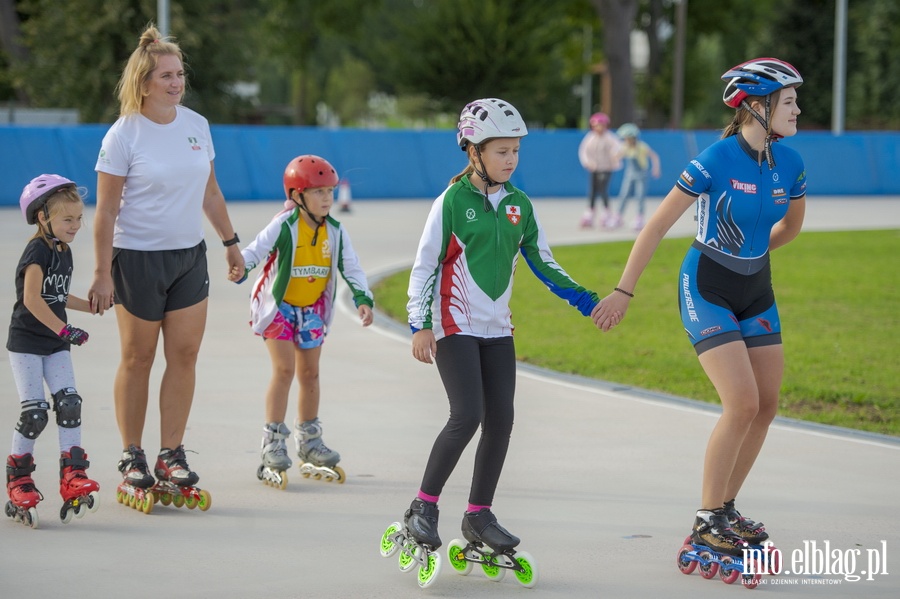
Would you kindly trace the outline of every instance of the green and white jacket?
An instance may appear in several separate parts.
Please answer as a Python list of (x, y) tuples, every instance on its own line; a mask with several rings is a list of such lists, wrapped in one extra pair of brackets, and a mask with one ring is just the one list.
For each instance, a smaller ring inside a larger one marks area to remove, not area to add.
[(431, 328), (436, 339), (457, 333), (481, 337), (499, 337), (513, 335), (509, 303), (513, 285), (513, 277), (520, 252), (535, 275), (555, 294), (588, 317), (599, 299), (595, 293), (579, 285), (557, 264), (527, 195), (507, 182), (496, 209), (485, 210), (485, 195), (465, 178), (449, 186), (435, 201), (426, 222), (410, 277), (408, 311), (410, 328), (414, 331)]
[[(273, 321), (283, 298), (291, 276), (291, 270), (298, 233), (299, 209), (295, 208), (278, 214), (242, 251), (247, 273), (259, 265), (264, 265), (253, 286), (251, 296), (251, 326), (254, 332), (262, 334)], [(332, 321), (337, 277), (339, 272), (351, 290), (355, 305), (374, 305), (373, 296), (348, 235), (340, 223), (329, 215), (326, 219), (328, 238), (332, 246), (332, 268), (325, 292), (325, 311), (323, 319), (327, 329)]]

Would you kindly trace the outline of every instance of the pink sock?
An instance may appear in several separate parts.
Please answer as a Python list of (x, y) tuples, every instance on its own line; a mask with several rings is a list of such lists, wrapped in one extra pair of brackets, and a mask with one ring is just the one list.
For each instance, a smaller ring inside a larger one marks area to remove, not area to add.
[(440, 496), (434, 496), (427, 494), (420, 490), (417, 495), (418, 498), (424, 501), (432, 503), (437, 504)]
[(484, 509), (490, 509), (491, 506), (480, 505), (476, 505), (469, 503), (468, 505), (467, 512), (472, 513), (474, 513)]

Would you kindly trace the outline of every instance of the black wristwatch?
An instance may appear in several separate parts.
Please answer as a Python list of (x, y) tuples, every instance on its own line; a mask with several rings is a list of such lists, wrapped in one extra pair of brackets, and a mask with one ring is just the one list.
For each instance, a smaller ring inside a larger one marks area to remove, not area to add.
[(236, 232), (234, 236), (232, 239), (231, 239), (223, 241), (223, 246), (227, 247), (238, 244), (240, 241), (238, 236)]

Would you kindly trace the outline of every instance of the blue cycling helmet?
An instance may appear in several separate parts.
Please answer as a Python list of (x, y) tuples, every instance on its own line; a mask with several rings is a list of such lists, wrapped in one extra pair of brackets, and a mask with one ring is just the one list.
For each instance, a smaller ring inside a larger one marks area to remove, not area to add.
[(721, 79), (727, 82), (723, 95), (723, 100), (726, 105), (732, 108), (738, 108), (747, 96), (767, 96), (785, 87), (798, 87), (803, 83), (803, 79), (795, 67), (784, 61), (773, 58), (757, 58), (735, 66), (722, 75)]

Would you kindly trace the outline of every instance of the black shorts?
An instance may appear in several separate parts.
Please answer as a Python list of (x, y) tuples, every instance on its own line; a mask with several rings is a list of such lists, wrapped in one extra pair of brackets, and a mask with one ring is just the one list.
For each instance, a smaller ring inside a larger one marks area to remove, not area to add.
[(136, 317), (149, 321), (161, 321), (167, 312), (189, 307), (199, 303), (209, 296), (209, 281), (206, 256), (206, 243), (202, 241), (198, 245), (187, 249), (152, 251), (143, 251), (114, 248), (112, 267), (115, 301)]

